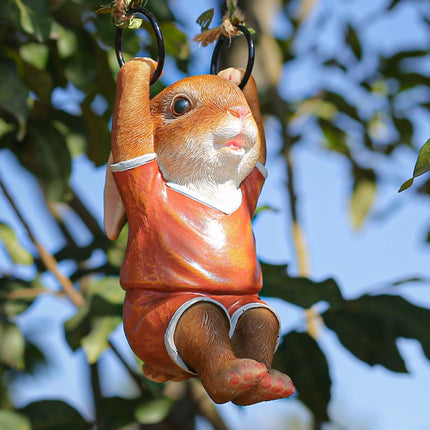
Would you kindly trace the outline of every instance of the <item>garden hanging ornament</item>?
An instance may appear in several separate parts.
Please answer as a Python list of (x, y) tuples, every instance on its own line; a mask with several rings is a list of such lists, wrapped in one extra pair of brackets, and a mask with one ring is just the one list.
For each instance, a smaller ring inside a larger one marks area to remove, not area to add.
[[(295, 390), (288, 376), (270, 367), (279, 338), (280, 326), (278, 315), (257, 295), (262, 287), (261, 269), (257, 259), (251, 221), (266, 174), (265, 163), (265, 137), (255, 82), (251, 76), (253, 53), (252, 37), (244, 30), (250, 49), (247, 71), (232, 68), (213, 74), (188, 77), (169, 86), (150, 101), (150, 84), (156, 81), (163, 67), (164, 52), (161, 33), (147, 10), (129, 11), (149, 18), (157, 36), (159, 51), (159, 63), (147, 58), (136, 58), (124, 63), (121, 51), (121, 32), (117, 33), (117, 54), (120, 65), (112, 130), (112, 150), (107, 171), (105, 194), (105, 229), (109, 238), (116, 239), (125, 223), (129, 222), (128, 241), (120, 276), (121, 285), (126, 292), (124, 307), (124, 329), (132, 349), (143, 362), (143, 375), (157, 382), (178, 381), (198, 376), (210, 397), (217, 403), (231, 401), (239, 405), (247, 405), (290, 396)], [(212, 73), (217, 72), (219, 48), (212, 59)]]

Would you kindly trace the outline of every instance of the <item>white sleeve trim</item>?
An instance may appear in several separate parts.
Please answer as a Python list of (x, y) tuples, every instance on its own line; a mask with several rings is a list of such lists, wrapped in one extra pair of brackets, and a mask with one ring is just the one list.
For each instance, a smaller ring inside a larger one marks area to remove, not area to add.
[(119, 172), (129, 170), (149, 162), (156, 158), (156, 153), (148, 153), (138, 157), (112, 164), (110, 166), (112, 172)]
[(257, 161), (256, 166), (257, 170), (258, 169), (265, 179), (267, 178), (268, 172), (266, 168), (262, 163)]
[(187, 366), (180, 356), (174, 341), (174, 337), (177, 325), (179, 320), (186, 310), (190, 308), (193, 305), (199, 302), (208, 302), (213, 303), (224, 311), (229, 322), (230, 322), (230, 317), (226, 308), (220, 303), (212, 299), (207, 297), (202, 296), (200, 297), (196, 297), (186, 302), (178, 308), (171, 319), (167, 329), (164, 336), (164, 341), (167, 352), (172, 361), (180, 367), (191, 374), (196, 375), (196, 373)]
[(251, 309), (260, 308), (265, 308), (272, 312), (277, 319), (279, 324), (279, 328), (275, 350), (276, 351), (278, 347), (280, 342), (281, 328), (281, 321), (280, 317), (276, 311), (272, 308), (266, 304), (259, 302), (254, 303), (249, 303), (241, 307), (234, 312), (231, 318), (229, 337), (232, 338), (238, 322), (239, 318), (247, 311)]

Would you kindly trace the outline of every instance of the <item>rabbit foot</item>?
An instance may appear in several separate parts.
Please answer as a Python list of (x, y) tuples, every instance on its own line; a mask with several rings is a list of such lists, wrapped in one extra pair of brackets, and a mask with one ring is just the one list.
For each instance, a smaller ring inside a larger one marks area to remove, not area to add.
[(210, 375), (200, 375), (203, 386), (209, 395), (215, 403), (224, 403), (232, 400), (239, 396), (244, 392), (259, 384), (267, 374), (267, 369), (265, 365), (254, 360), (250, 359), (235, 359), (228, 363), (228, 365), (222, 369), (220, 369)]
[(246, 392), (240, 395), (233, 400), (233, 403), (243, 406), (251, 405), (263, 401), (279, 399), (291, 396), (295, 392), (295, 388), (291, 380), (287, 375), (276, 370), (270, 369), (267, 373), (261, 380), (261, 381)]

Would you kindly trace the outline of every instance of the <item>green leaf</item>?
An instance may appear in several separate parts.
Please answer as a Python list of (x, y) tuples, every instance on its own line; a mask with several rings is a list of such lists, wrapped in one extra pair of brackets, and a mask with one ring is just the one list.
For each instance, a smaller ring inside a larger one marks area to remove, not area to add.
[(55, 201), (63, 201), (67, 198), (67, 194), (69, 190), (68, 182), (71, 171), (71, 157), (66, 142), (65, 136), (60, 133), (53, 125), (50, 121), (37, 120), (33, 120), (28, 122), (28, 130), (25, 138), (21, 144), (13, 148), (13, 149), (22, 165), (35, 175), (49, 198)]
[(37, 43), (26, 43), (19, 48), (20, 57), (35, 68), (43, 70), (47, 64), (49, 54), (49, 50), (47, 46), (43, 44)]
[(94, 364), (109, 345), (108, 344), (108, 340), (113, 330), (120, 324), (122, 320), (121, 316), (107, 316), (103, 317), (93, 318), (90, 331), (81, 341), (81, 344), (85, 352), (87, 359), (90, 364)]
[(350, 205), (350, 212), (352, 221), (354, 228), (359, 229), (362, 225), (372, 206), (375, 199), (377, 189), (375, 181), (368, 178), (362, 177), (355, 182), (353, 192), (351, 196)]
[(322, 118), (318, 118), (318, 123), (323, 134), (327, 142), (327, 148), (334, 151), (350, 156), (350, 151), (347, 142), (347, 136), (345, 131), (333, 124), (333, 123)]
[(122, 428), (135, 422), (135, 418), (134, 415), (136, 407), (141, 403), (142, 399), (140, 398), (132, 398), (110, 397), (103, 397), (100, 402), (100, 410), (103, 411), (103, 419), (104, 421), (103, 430), (117, 430)]
[(396, 337), (399, 337), (418, 340), (421, 344), (424, 352), (430, 361), (430, 309), (417, 306), (399, 296), (393, 295), (377, 295), (373, 296), (365, 295), (356, 300), (365, 308), (366, 312), (379, 318), (389, 325)]
[(263, 286), (262, 295), (267, 296), (281, 298), (292, 304), (305, 308), (309, 308), (315, 304), (322, 301), (326, 301), (332, 306), (337, 306), (343, 303), (343, 299), (340, 289), (336, 282), (332, 279), (328, 279), (321, 282), (315, 282), (307, 278), (301, 277), (291, 277), (287, 275), (287, 265), (272, 265), (261, 263), (263, 275)]
[(31, 423), (31, 430), (86, 430), (92, 428), (92, 424), (86, 422), (79, 412), (68, 404), (64, 402), (55, 400), (45, 400), (32, 403), (18, 411), (26, 416), (27, 416)]
[(115, 304), (122, 304), (124, 300), (124, 290), (120, 286), (119, 277), (106, 277), (99, 279), (92, 279), (87, 286), (87, 290), (88, 294), (92, 296), (97, 295), (103, 298), (108, 302)]
[(28, 99), (28, 90), (24, 86), (19, 78), (16, 66), (11, 60), (2, 59), (0, 62), (0, 107), (14, 116), (19, 124), (20, 130), (18, 137), (21, 141), (25, 131), (25, 122), (29, 112)]
[(1, 341), (0, 358), (0, 362), (14, 369), (20, 370), (24, 370), (24, 360), (25, 340), (19, 328), (15, 324), (3, 319), (0, 322), (0, 337)]
[(108, 128), (108, 120), (104, 115), (100, 116), (95, 113), (91, 107), (90, 101), (86, 99), (81, 105), (82, 114), (87, 127), (88, 137), (89, 139), (87, 153), (88, 158), (98, 166), (105, 164), (108, 159), (110, 148), (109, 144), (110, 140), (110, 132)]
[(84, 305), (80, 307), (74, 316), (65, 322), (65, 334), (67, 342), (73, 351), (77, 350), (81, 345), (81, 339), (89, 333), (91, 328), (91, 324), (89, 314), (89, 304), (85, 303)]
[(172, 399), (166, 398), (159, 399), (153, 400), (143, 405), (138, 407), (135, 412), (135, 416), (137, 421), (142, 424), (155, 424), (160, 422), (167, 417), (172, 407), (173, 403)]
[(213, 8), (204, 12), (197, 18), (196, 23), (200, 25), (201, 29), (201, 32), (208, 30), (213, 18), (214, 14), (214, 8)]
[(414, 179), (429, 171), (430, 169), (430, 139), (428, 139), (419, 152), (418, 158), (415, 165), (412, 178), (403, 183), (399, 190), (401, 192), (410, 187), (413, 183)]
[(26, 310), (37, 296), (37, 294), (18, 297), (13, 297), (14, 294), (19, 293), (20, 290), (29, 290), (33, 288), (43, 288), (43, 287), (38, 276), (34, 279), (30, 281), (25, 281), (5, 276), (0, 279), (0, 306), (1, 312), (7, 317), (11, 319)]
[(24, 357), (25, 367), (25, 371), (29, 373), (34, 373), (39, 365), (46, 364), (47, 362), (46, 358), (41, 350), (33, 343), (27, 340), (26, 341), (25, 346)]
[(331, 381), (329, 373), (328, 363), (324, 354), (314, 339), (306, 333), (294, 332), (289, 333), (285, 336), (276, 353), (274, 360), (273, 367), (289, 375), (292, 379), (298, 393), (298, 397), (313, 413), (316, 421), (320, 423), (329, 421), (327, 409), (330, 398)]
[(393, 116), (393, 122), (400, 136), (400, 142), (404, 144), (411, 145), (412, 145), (413, 128), (413, 124), (412, 123), (408, 118)]
[(347, 29), (345, 37), (346, 42), (350, 47), (355, 56), (358, 60), (362, 60), (362, 48), (361, 43), (356, 31), (351, 25), (347, 25)]
[(371, 312), (365, 298), (345, 302), (343, 308), (331, 309), (327, 310), (322, 316), (327, 327), (334, 331), (345, 348), (358, 358), (372, 366), (378, 364), (383, 366), (392, 371), (406, 373), (407, 369), (396, 345), (396, 340), (399, 335), (387, 315), (384, 318), (384, 312)]
[(166, 54), (176, 58), (180, 60), (186, 60), (189, 56), (189, 47), (188, 40), (185, 34), (172, 22), (161, 23), (160, 27), (164, 35), (164, 39)]
[(323, 101), (333, 104), (336, 108), (338, 112), (344, 113), (355, 120), (360, 122), (361, 120), (356, 107), (347, 102), (345, 98), (341, 95), (327, 90), (324, 94)]
[(11, 410), (0, 409), (0, 429), (5, 430), (31, 430), (31, 426), (29, 421), (26, 417)]
[(6, 224), (0, 222), (0, 238), (8, 254), (14, 263), (19, 264), (25, 265), (29, 265), (33, 263), (33, 255), (20, 245), (13, 229)]
[(52, 23), (46, 0), (15, 0), (16, 4), (19, 5), (19, 9), (21, 14), (21, 22), (24, 30), (36, 37), (40, 41), (47, 41), (49, 38)]

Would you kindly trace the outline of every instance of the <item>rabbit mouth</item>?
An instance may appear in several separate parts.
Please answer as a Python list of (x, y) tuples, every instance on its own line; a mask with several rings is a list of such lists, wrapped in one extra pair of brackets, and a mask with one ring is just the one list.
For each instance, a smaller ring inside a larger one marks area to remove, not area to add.
[(236, 153), (241, 155), (245, 153), (245, 146), (247, 145), (246, 138), (241, 134), (237, 135), (233, 139), (229, 140), (223, 144), (223, 147), (227, 148), (232, 151)]

